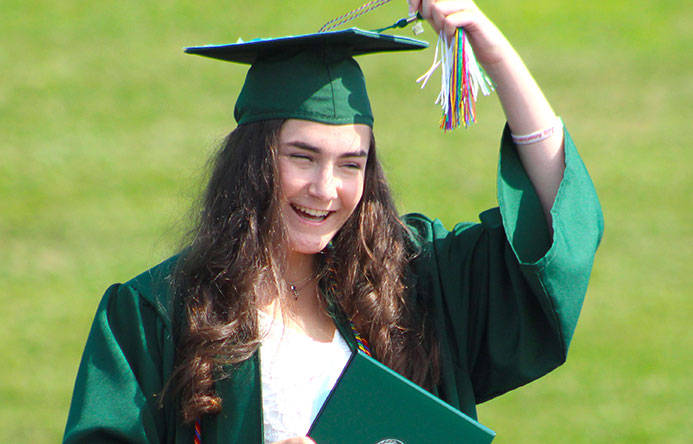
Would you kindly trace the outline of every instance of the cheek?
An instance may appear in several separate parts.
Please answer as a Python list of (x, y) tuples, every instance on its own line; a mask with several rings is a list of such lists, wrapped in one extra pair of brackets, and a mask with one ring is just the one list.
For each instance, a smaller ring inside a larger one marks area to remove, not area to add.
[(346, 198), (352, 211), (356, 208), (362, 198), (363, 194), (364, 187), (364, 183), (363, 179), (359, 179), (349, 188), (348, 195)]
[(280, 164), (279, 171), (279, 180), (280, 194), (285, 197), (291, 196), (301, 189), (304, 182), (298, 174), (289, 166), (284, 166), (283, 168)]

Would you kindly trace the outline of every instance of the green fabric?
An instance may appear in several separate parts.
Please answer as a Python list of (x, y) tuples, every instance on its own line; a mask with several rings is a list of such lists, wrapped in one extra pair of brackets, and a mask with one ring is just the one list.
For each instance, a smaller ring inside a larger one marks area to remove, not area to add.
[[(499, 207), (480, 214), (480, 223), (459, 224), (448, 232), (439, 221), (417, 214), (403, 216), (422, 252), (411, 264), (412, 296), (427, 305), (435, 322), (441, 354), (442, 379), (434, 394), (472, 417), (476, 417), (476, 404), (525, 384), (552, 370), (564, 361), (574, 331), (587, 286), (595, 252), (602, 235), (603, 221), (595, 190), (567, 132), (565, 174), (552, 210), (554, 234), (550, 240), (535, 194), (520, 163), (506, 127), (502, 142), (498, 185)], [(129, 282), (109, 288), (99, 306), (78, 373), (65, 435), (65, 443), (111, 441), (193, 443), (192, 427), (180, 425), (170, 407), (157, 408), (157, 398), (173, 367), (173, 350), (167, 281), (174, 257)], [(262, 417), (258, 354), (241, 365), (233, 376), (216, 384), (223, 401), (223, 413), (202, 421), (204, 443), (262, 443)], [(343, 318), (336, 316), (337, 327), (353, 348), (355, 341)]]
[(367, 31), (356, 28), (351, 28), (342, 30), (300, 35), (296, 35), (273, 38), (256, 39), (244, 41), (240, 38), (238, 42), (231, 44), (196, 46), (186, 48), (185, 53), (203, 56), (219, 60), (245, 64), (252, 64), (259, 59), (273, 55), (285, 55), (294, 54), (299, 51), (326, 45), (343, 48), (349, 55), (354, 56), (378, 53), (423, 49), (429, 46), (427, 42), (407, 37), (384, 34), (378, 31)]
[(185, 52), (221, 60), (252, 65), (248, 73), (234, 110), (234, 116), (239, 125), (263, 120), (294, 118), (330, 124), (342, 124), (359, 123), (373, 126), (373, 118), (364, 77), (359, 66), (353, 58), (357, 55), (427, 48), (428, 43), (414, 39), (352, 28), (338, 31), (265, 39), (260, 39), (224, 45), (210, 45), (186, 48)]
[(264, 120), (293, 118), (331, 124), (343, 124), (358, 123), (373, 126), (373, 117), (366, 89), (365, 79), (357, 62), (349, 55), (338, 48), (325, 46), (308, 51), (303, 51), (289, 57), (279, 56), (257, 61), (251, 66), (235, 106), (234, 116), (239, 125)]

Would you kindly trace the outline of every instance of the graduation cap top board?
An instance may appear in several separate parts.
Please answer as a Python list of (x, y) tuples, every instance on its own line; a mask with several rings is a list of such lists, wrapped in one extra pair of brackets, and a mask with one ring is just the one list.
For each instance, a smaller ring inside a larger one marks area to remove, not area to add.
[(199, 46), (186, 48), (184, 52), (221, 60), (251, 65), (235, 106), (234, 116), (239, 125), (263, 120), (294, 118), (332, 124), (360, 123), (373, 126), (373, 118), (362, 71), (353, 57), (364, 54), (427, 48), (429, 43), (414, 39), (351, 28), (345, 30), (270, 39), (259, 39), (232, 44)]

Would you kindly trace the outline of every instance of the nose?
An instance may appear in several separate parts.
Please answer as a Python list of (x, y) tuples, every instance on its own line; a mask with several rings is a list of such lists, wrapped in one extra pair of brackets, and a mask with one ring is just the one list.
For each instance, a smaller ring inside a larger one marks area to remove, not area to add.
[(337, 190), (339, 185), (338, 180), (333, 173), (332, 168), (326, 167), (316, 171), (315, 179), (311, 181), (308, 191), (311, 195), (324, 201), (329, 201), (337, 199)]

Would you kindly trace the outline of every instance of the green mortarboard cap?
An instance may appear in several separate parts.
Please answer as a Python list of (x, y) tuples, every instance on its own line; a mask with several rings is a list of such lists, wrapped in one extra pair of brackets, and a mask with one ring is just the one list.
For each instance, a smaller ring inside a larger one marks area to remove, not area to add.
[(186, 48), (184, 52), (237, 63), (252, 64), (235, 106), (234, 116), (239, 125), (262, 120), (293, 118), (331, 124), (363, 123), (372, 126), (373, 118), (367, 94), (364, 76), (353, 56), (372, 53), (419, 49), (427, 48), (428, 44), (419, 40), (350, 28), (346, 30), (269, 39), (261, 39), (224, 45), (212, 45)]

